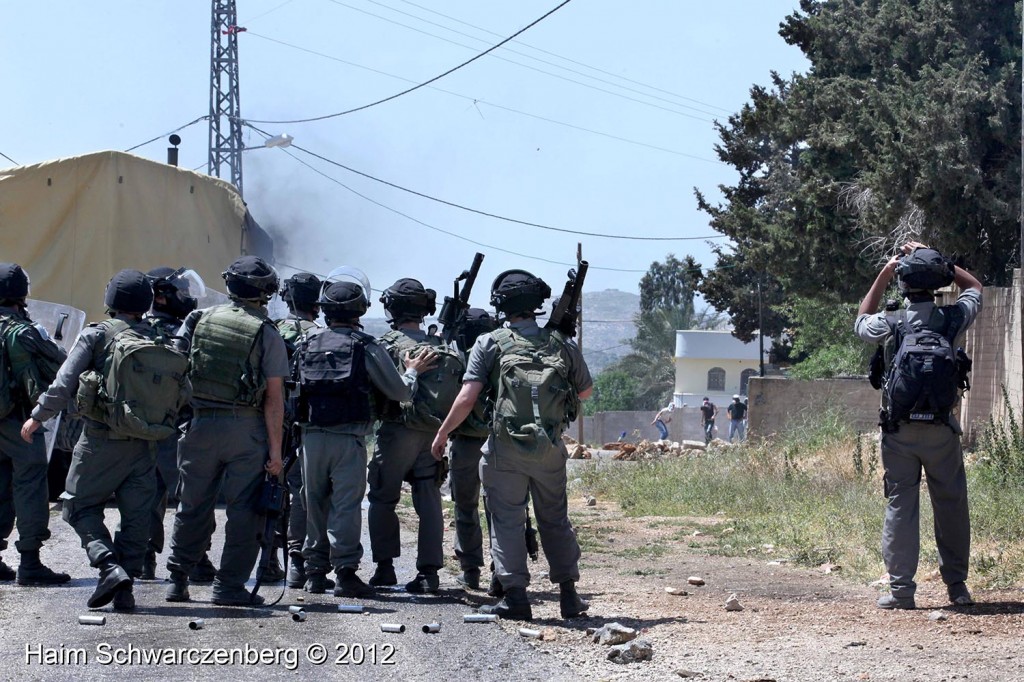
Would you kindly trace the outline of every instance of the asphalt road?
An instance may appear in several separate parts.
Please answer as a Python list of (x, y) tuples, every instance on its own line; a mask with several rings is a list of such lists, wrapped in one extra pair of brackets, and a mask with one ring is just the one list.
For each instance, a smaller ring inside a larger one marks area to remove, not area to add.
[[(517, 634), (518, 623), (463, 623), (463, 615), (473, 613), (473, 606), (490, 601), (484, 593), (468, 593), (458, 588), (453, 575), (442, 570), (440, 595), (413, 596), (398, 587), (361, 602), (288, 589), (277, 606), (257, 609), (213, 606), (208, 585), (191, 585), (191, 603), (175, 604), (164, 602), (164, 581), (136, 582), (136, 612), (114, 613), (110, 606), (91, 612), (85, 603), (95, 586), (97, 572), (89, 566), (75, 532), (53, 511), (51, 517), (52, 538), (43, 549), (43, 561), (54, 569), (68, 572), (74, 579), (66, 586), (46, 588), (19, 587), (12, 583), (0, 583), (0, 680), (95, 680), (113, 678), (227, 681), (308, 676), (332, 679), (436, 680), (451, 675), (463, 680), (583, 680), (554, 656), (539, 651)], [(403, 530), (403, 555), (396, 562), (400, 585), (414, 576), (414, 532)], [(217, 564), (223, 538), (224, 514), (220, 508), (212, 556)], [(338, 603), (362, 603), (364, 614), (338, 613)], [(105, 615), (105, 626), (78, 624), (80, 615)], [(372, 573), (364, 516), (364, 580)], [(304, 606), (306, 621), (294, 622), (288, 608), (293, 605)], [(261, 593), (271, 600), (281, 593), (281, 583), (262, 587)], [(380, 624), (404, 624), (405, 633), (382, 633)], [(15, 536), (3, 558), (16, 566)], [(422, 633), (423, 625), (440, 622), (440, 633)], [(117, 509), (107, 508), (108, 527), (115, 528)], [(189, 621), (203, 619), (203, 629), (190, 630)], [(167, 575), (161, 555), (157, 576)], [(168, 539), (173, 514), (169, 511), (166, 517)]]

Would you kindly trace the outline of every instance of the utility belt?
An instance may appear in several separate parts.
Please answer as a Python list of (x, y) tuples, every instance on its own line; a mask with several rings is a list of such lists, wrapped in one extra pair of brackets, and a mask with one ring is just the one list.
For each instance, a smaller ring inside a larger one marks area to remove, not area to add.
[(950, 412), (911, 412), (906, 418), (899, 420), (891, 419), (888, 410), (883, 408), (879, 410), (879, 420), (878, 424), (884, 433), (896, 433), (901, 423), (908, 424), (924, 424), (943, 425), (953, 428), (950, 422)]
[(206, 417), (204, 418), (217, 417), (259, 417), (263, 415), (263, 409), (249, 406), (230, 406), (226, 405), (223, 407), (192, 407), (194, 418)]

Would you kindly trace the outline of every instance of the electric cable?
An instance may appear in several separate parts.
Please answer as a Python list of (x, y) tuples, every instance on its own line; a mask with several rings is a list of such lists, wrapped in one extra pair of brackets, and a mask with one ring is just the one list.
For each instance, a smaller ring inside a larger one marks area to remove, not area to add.
[[(517, 109), (486, 100), (480, 99), (435, 86), (430, 86), (430, 89), (477, 104), (481, 104), (522, 116), (634, 145), (683, 157), (720, 165), (727, 165), (719, 160), (710, 159), (668, 148), (655, 145), (561, 121)], [(411, 79), (360, 64), (254, 32), (250, 30), (247, 35), (340, 63), (410, 83), (418, 82)]]
[(544, 20), (571, 2), (573, 0), (563, 0), (560, 4), (502, 41), (479, 53), (467, 60), (430, 79), (405, 90), (379, 100), (344, 111), (310, 118), (287, 120), (266, 120), (248, 119), (252, 123), (279, 124), (287, 124), (300, 123), (323, 120), (338, 117), (367, 109), (398, 98), (431, 84), (472, 63), (500, 47)]
[[(683, 116), (706, 122), (712, 122), (712, 119), (703, 118), (657, 105), (602, 88), (503, 57), (492, 53), (493, 58), (524, 68), (601, 92)], [(594, 80), (676, 106), (696, 111), (707, 116), (715, 116), (715, 114), (687, 105), (625, 86), (535, 57), (528, 54), (505, 47), (504, 49), (521, 56)], [(348, 4), (339, 0), (328, 0), (329, 2), (433, 38), (470, 50), (479, 49), (388, 18)], [(486, 42), (486, 40), (441, 25), (392, 8), (387, 8), (471, 39)], [(380, 3), (373, 3), (385, 7)]]
[(284, 0), (286, 1), (260, 14), (250, 18), (247, 18), (245, 22), (240, 22), (239, 26), (244, 26), (252, 22), (262, 18), (294, 2), (294, 0)]
[(154, 137), (146, 141), (133, 146), (123, 151), (130, 152), (141, 147), (145, 146), (162, 138), (185, 129), (201, 121), (209, 119), (209, 115), (203, 115), (175, 129)]

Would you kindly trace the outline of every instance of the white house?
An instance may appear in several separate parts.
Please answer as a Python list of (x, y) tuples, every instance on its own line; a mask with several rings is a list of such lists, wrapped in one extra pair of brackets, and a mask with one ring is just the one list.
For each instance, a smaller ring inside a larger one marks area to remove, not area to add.
[[(759, 374), (758, 342), (744, 343), (725, 331), (693, 330), (678, 330), (676, 334), (674, 403), (678, 406), (698, 407), (703, 396), (707, 396), (720, 407), (726, 405), (734, 394), (746, 395), (748, 379)], [(767, 362), (772, 340), (765, 338), (765, 361)]]

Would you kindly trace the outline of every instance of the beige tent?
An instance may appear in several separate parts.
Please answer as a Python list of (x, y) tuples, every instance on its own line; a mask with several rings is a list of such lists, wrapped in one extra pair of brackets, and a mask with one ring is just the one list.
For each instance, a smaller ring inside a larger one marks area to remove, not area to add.
[(272, 242), (251, 217), (236, 189), (226, 181), (124, 153), (107, 151), (0, 171), (0, 261), (19, 263), (30, 273), (33, 298), (75, 306), (87, 312), (90, 321), (104, 318), (103, 291), (111, 275), (121, 269), (133, 268), (145, 271), (159, 266), (188, 267), (198, 272), (209, 288), (224, 289), (220, 273), (243, 252), (272, 258)]

